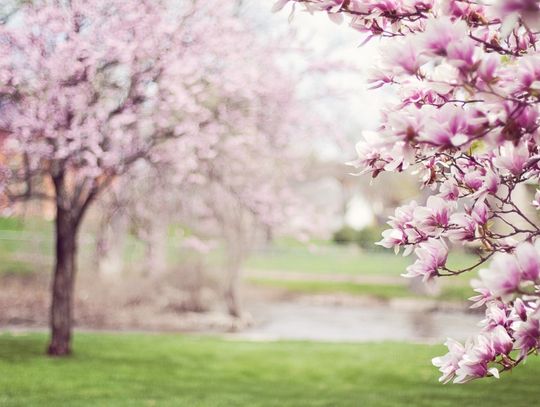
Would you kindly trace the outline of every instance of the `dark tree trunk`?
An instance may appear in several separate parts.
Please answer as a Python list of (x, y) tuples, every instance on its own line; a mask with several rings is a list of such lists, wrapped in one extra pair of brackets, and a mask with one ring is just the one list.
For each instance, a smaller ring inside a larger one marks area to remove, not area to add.
[(238, 247), (233, 246), (229, 252), (229, 256), (227, 267), (227, 279), (224, 297), (229, 315), (238, 318), (242, 317), (241, 295), (240, 291), (241, 287), (241, 263), (242, 265), (241, 255), (238, 250)]
[(233, 278), (233, 280), (228, 282), (228, 286), (225, 291), (225, 295), (224, 295), (227, 308), (229, 315), (239, 319), (242, 315), (242, 310), (240, 302), (239, 283), (238, 278)]
[(73, 318), (73, 300), (74, 282), (76, 271), (77, 239), (77, 234), (79, 223), (79, 217), (75, 215), (73, 210), (63, 208), (59, 206), (57, 210), (55, 235), (56, 239), (56, 260), (52, 288), (52, 302), (50, 312), (50, 317), (51, 339), (47, 353), (52, 356), (62, 356), (69, 355), (71, 351), (72, 324)]

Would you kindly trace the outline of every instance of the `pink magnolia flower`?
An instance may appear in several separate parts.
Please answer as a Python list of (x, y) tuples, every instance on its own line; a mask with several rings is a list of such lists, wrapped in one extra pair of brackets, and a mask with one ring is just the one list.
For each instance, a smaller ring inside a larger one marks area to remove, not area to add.
[(387, 48), (385, 48), (385, 62), (390, 68), (395, 67), (401, 68), (405, 73), (414, 75), (426, 61), (424, 57), (418, 52), (418, 48), (415, 41), (407, 40), (409, 41), (395, 42)]
[(409, 204), (398, 207), (395, 211), (394, 216), (390, 216), (388, 224), (394, 228), (405, 228), (410, 226), (410, 224), (414, 219), (414, 214), (418, 206), (417, 202), (413, 200)]
[(540, 189), (537, 189), (536, 193), (535, 194), (534, 201), (533, 199), (532, 204), (538, 211), (540, 208)]
[(479, 190), (483, 185), (483, 182), (482, 177), (480, 171), (470, 171), (465, 174), (463, 178), (463, 181), (465, 185), (475, 191)]
[(490, 372), (493, 376), (498, 377), (500, 372), (495, 368), (489, 368), (488, 364), (495, 358), (496, 354), (490, 335), (481, 334), (466, 343), (465, 353), (459, 363), (458, 362), (459, 367), (456, 371), (456, 376), (453, 383), (465, 383), (471, 380), (487, 376)]
[(500, 62), (500, 57), (494, 54), (490, 54), (483, 58), (477, 71), (480, 78), (487, 83), (491, 82), (495, 79), (496, 75), (496, 71), (499, 66)]
[(454, 378), (459, 367), (459, 363), (465, 353), (465, 349), (462, 344), (450, 338), (449, 337), (445, 343), (448, 349), (448, 353), (440, 357), (436, 357), (432, 359), (432, 364), (438, 368), (442, 375), (438, 380), (443, 383), (447, 383)]
[(448, 226), (451, 212), (455, 203), (446, 201), (438, 196), (430, 196), (428, 199), (425, 207), (417, 207), (414, 212), (414, 221), (422, 230), (431, 231), (435, 230), (437, 228), (443, 228)]
[(455, 42), (460, 42), (465, 37), (467, 37), (467, 24), (463, 21), (452, 22), (448, 17), (442, 17), (440, 18), (427, 20), (425, 31), (422, 34), (423, 45), (425, 49), (435, 55), (442, 56), (446, 56), (448, 46)]
[(489, 290), (493, 297), (499, 297), (514, 293), (519, 286), (521, 279), (521, 272), (518, 263), (513, 255), (502, 253), (498, 253), (494, 255), (493, 260), (489, 269), (483, 269), (479, 271), (479, 276), (483, 286)]
[(466, 143), (469, 139), (467, 132), (469, 128), (468, 117), (466, 113), (462, 108), (449, 104), (445, 104), (442, 108), (436, 111), (434, 116), (426, 124), (421, 139), (426, 142), (438, 146), (443, 146), (450, 147), (459, 146)]
[(459, 189), (455, 182), (454, 182), (450, 180), (446, 180), (441, 186), (439, 191), (441, 191), (439, 195), (442, 199), (446, 200), (455, 201), (459, 198)]
[(474, 291), (478, 293), (478, 294), (468, 299), (474, 303), (469, 307), (473, 309), (481, 307), (482, 306), (492, 299), (491, 293), (487, 288), (483, 287), (481, 281), (475, 279), (471, 280), (471, 286), (473, 287)]
[(513, 310), (517, 316), (521, 321), (526, 321), (528, 316), (528, 308), (525, 304), (523, 300), (521, 298), (517, 298), (514, 302), (513, 306)]
[(476, 42), (466, 36), (460, 39), (452, 41), (446, 48), (447, 56), (452, 64), (453, 64), (459, 68), (468, 68), (472, 67), (475, 62), (473, 57), (475, 52), (476, 46)]
[(538, 312), (536, 312), (534, 316), (529, 317), (527, 321), (519, 321), (514, 324), (514, 334), (515, 341), (514, 348), (520, 350), (520, 358), (525, 358), (530, 350), (540, 347), (540, 321), (538, 318)]
[(491, 301), (487, 306), (485, 314), (486, 317), (480, 322), (480, 326), (484, 327), (485, 330), (489, 331), (494, 330), (497, 326), (502, 326), (506, 327), (508, 325), (512, 322), (507, 314), (507, 310), (504, 304), (498, 301)]
[(534, 282), (538, 282), (540, 275), (540, 240), (538, 240), (534, 246), (530, 243), (526, 242), (522, 243), (517, 247), (516, 252), (516, 259), (521, 271), (521, 275), (522, 279), (527, 280)]
[(540, 80), (540, 59), (536, 54), (531, 56), (527, 56), (520, 59), (518, 68), (516, 73), (514, 73), (515, 86), (517, 91), (524, 91), (528, 92), (537, 88), (538, 86), (537, 81)]
[(527, 146), (524, 142), (516, 146), (512, 142), (507, 142), (502, 146), (500, 147), (498, 153), (493, 161), (495, 166), (514, 175), (519, 175), (523, 170), (529, 158), (529, 154)]
[(461, 213), (456, 213), (451, 216), (450, 222), (453, 226), (447, 233), (450, 240), (454, 242), (465, 242), (474, 240), (476, 236), (478, 226), (476, 221), (469, 215), (465, 213), (459, 212)]
[(375, 244), (388, 248), (394, 248), (397, 253), (400, 246), (407, 244), (407, 236), (402, 230), (398, 229), (388, 229), (384, 231), (383, 230), (382, 235), (383, 239)]
[(471, 211), (471, 216), (474, 220), (476, 222), (481, 225), (485, 224), (487, 222), (489, 215), (489, 209), (487, 205), (482, 201), (477, 201), (473, 207)]
[(494, 171), (490, 170), (488, 170), (483, 178), (482, 190), (483, 190), (492, 195), (496, 194), (498, 192), (501, 181), (500, 176), (495, 173)]
[(425, 242), (420, 243), (418, 248), (414, 251), (418, 259), (412, 265), (407, 267), (406, 272), (403, 276), (411, 278), (421, 276), (424, 282), (431, 280), (436, 277), (439, 269), (445, 266), (448, 255), (448, 249), (445, 243), (441, 240), (431, 238)]
[(498, 354), (502, 354), (507, 355), (511, 352), (514, 344), (512, 339), (507, 330), (502, 326), (500, 325), (492, 329), (490, 337), (494, 351)]

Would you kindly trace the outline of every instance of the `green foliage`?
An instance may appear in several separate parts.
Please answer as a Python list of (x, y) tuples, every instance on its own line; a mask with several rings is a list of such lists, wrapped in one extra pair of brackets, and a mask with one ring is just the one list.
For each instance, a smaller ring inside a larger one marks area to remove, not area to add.
[(360, 247), (364, 249), (375, 250), (387, 250), (374, 244), (381, 240), (381, 235), (384, 228), (377, 226), (369, 226), (362, 229), (357, 232), (355, 241), (358, 245)]
[(8, 407), (29, 406), (50, 407), (116, 406), (271, 407), (330, 406), (381, 407), (448, 407), (474, 405), (509, 405), (516, 407), (533, 405), (540, 398), (540, 389), (537, 383), (540, 372), (540, 361), (534, 357), (517, 371), (504, 374), (500, 380), (489, 379), (465, 385), (442, 385), (437, 382), (438, 373), (428, 361), (445, 350), (440, 346), (419, 345), (396, 343), (336, 344), (305, 342), (249, 342), (224, 340), (213, 338), (175, 335), (109, 334), (79, 334), (75, 336), (75, 355), (67, 359), (52, 359), (43, 355), (46, 341), (45, 335), (0, 335), (0, 405)]
[(336, 244), (343, 245), (349, 244), (354, 242), (356, 239), (357, 230), (349, 226), (345, 226), (333, 233), (333, 240)]
[(374, 250), (379, 248), (374, 243), (381, 240), (381, 234), (384, 229), (378, 226), (368, 226), (359, 230), (353, 228), (349, 226), (344, 226), (333, 234), (332, 240), (337, 244), (344, 245), (355, 243), (362, 249)]

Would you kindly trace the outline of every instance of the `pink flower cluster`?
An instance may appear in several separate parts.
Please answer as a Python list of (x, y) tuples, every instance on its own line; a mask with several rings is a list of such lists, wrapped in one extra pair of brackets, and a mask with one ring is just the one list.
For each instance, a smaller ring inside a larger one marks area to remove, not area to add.
[[(540, 16), (538, 1), (519, 0), (491, 2), (476, 2), (464, 0), (419, 1), (409, 0), (381, 1), (371, 0), (329, 1), (325, 0), (293, 0), (310, 12), (318, 11), (327, 12), (334, 22), (347, 21), (351, 27), (367, 35), (367, 39), (386, 36), (383, 59), (371, 80), (372, 87), (391, 86), (401, 98), (385, 110), (379, 132), (368, 135), (356, 146), (358, 157), (353, 163), (359, 174), (370, 174), (374, 179), (382, 172), (414, 172), (430, 196), (424, 204), (413, 202), (396, 209), (379, 244), (406, 255), (414, 253), (416, 260), (405, 272), (405, 277), (420, 277), (427, 282), (441, 276), (450, 276), (469, 272), (493, 259), (490, 267), (481, 271), (476, 287), (475, 307), (487, 306), (485, 328), (479, 336), (470, 340), (463, 346), (450, 339), (447, 343), (450, 353), (434, 361), (443, 374), (441, 380), (461, 383), (477, 377), (493, 376), (518, 364), (538, 348), (539, 305), (538, 268), (540, 253), (533, 245), (540, 235), (540, 227), (536, 210), (540, 208), (540, 55), (538, 51)], [(451, 245), (470, 245), (479, 253), (477, 262), (461, 269), (451, 269), (446, 262)], [(522, 199), (530, 185), (537, 190), (534, 198)]]
[(439, 368), (442, 374), (440, 381), (445, 382), (453, 380), (456, 384), (491, 375), (499, 378), (499, 372), (510, 369), (525, 359), (540, 346), (540, 302), (538, 297), (540, 292), (540, 239), (533, 245), (526, 242), (518, 245), (514, 254), (499, 253), (495, 255), (491, 268), (480, 270), (480, 280), (474, 282), (478, 295), (472, 298), (474, 308), (486, 304), (485, 319), (481, 321), (482, 331), (478, 336), (471, 338), (463, 345), (451, 339), (446, 342), (449, 351), (445, 356), (433, 358), (433, 364)]

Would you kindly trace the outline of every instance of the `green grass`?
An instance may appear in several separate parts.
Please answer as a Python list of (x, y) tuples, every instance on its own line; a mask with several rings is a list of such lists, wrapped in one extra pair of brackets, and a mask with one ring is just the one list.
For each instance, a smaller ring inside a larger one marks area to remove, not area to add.
[[(309, 273), (330, 273), (354, 275), (393, 275), (397, 276), (403, 273), (408, 265), (413, 261), (413, 256), (404, 257), (400, 255), (395, 255), (390, 251), (360, 251), (354, 246), (321, 245), (310, 251), (307, 247), (285, 247), (279, 246), (270, 250), (256, 253), (251, 256), (246, 263), (246, 268), (253, 270), (302, 272)], [(474, 264), (475, 258), (467, 253), (455, 252), (449, 258), (449, 266), (453, 268), (466, 267)]]
[[(400, 285), (396, 284), (360, 284), (352, 282), (316, 281), (294, 280), (280, 280), (256, 278), (250, 278), (249, 281), (257, 285), (280, 288), (293, 292), (308, 294), (335, 293), (344, 293), (353, 295), (374, 297), (379, 299), (388, 300), (394, 298), (431, 298), (424, 295), (416, 294), (411, 291), (405, 284)], [(450, 301), (463, 301), (475, 294), (468, 285), (446, 285), (441, 288), (441, 293), (432, 298)]]
[(500, 380), (489, 379), (465, 385), (441, 385), (437, 383), (438, 372), (430, 364), (430, 359), (444, 350), (440, 347), (393, 343), (363, 344), (334, 344), (295, 342), (242, 342), (174, 335), (96, 334), (78, 334), (75, 341), (76, 354), (70, 359), (51, 359), (42, 355), (46, 339), (44, 335), (13, 336), (0, 334), (0, 406), (197, 406), (218, 407), (222, 406), (277, 407), (327, 406), (390, 407), (410, 406), (419, 407), (492, 406), (507, 405), (515, 407), (535, 405), (540, 397), (540, 362), (533, 357), (528, 364), (504, 375)]

